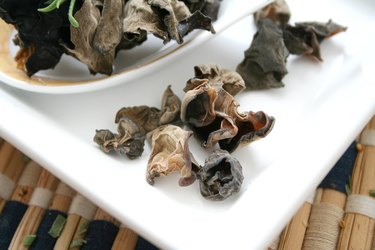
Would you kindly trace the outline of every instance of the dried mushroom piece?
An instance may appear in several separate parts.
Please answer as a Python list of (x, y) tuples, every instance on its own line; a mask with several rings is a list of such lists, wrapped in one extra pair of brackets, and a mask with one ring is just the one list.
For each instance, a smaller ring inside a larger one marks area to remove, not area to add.
[(268, 115), (261, 111), (257, 112), (248, 112), (241, 114), (241, 119), (236, 120), (236, 124), (238, 127), (238, 132), (235, 137), (220, 141), (219, 142), (220, 148), (224, 149), (230, 152), (232, 152), (239, 147), (244, 146), (254, 141), (261, 139), (265, 137), (272, 131), (275, 121), (274, 117)]
[(242, 78), (239, 74), (228, 69), (219, 69), (218, 65), (210, 64), (202, 64), (194, 67), (195, 77), (187, 81), (186, 86), (183, 90), (186, 92), (193, 89), (206, 81), (215, 82), (221, 82), (223, 89), (233, 96), (234, 96), (243, 91), (246, 87), (244, 82)]
[(125, 17), (123, 23), (125, 37), (135, 38), (141, 38), (145, 33), (150, 33), (162, 39), (166, 43), (173, 39), (178, 43), (183, 43), (183, 37), (193, 30), (196, 29), (204, 29), (214, 33), (211, 19), (198, 11), (191, 13), (189, 9), (184, 2), (176, 0), (130, 0), (125, 4), (124, 15)]
[(94, 142), (98, 144), (105, 153), (109, 153), (114, 151), (127, 156), (131, 159), (134, 159), (139, 157), (143, 154), (145, 137), (141, 132), (138, 126), (130, 119), (122, 118), (118, 123), (118, 134), (113, 133), (109, 130), (97, 130), (94, 138)]
[(225, 200), (232, 195), (239, 192), (241, 188), (244, 179), (242, 171), (242, 167), (238, 160), (236, 159), (230, 154), (226, 151), (221, 149), (215, 151), (207, 158), (203, 167), (198, 171), (197, 175), (200, 185), (200, 191), (203, 197), (210, 200), (217, 201)]
[(192, 128), (195, 133), (203, 142), (204, 147), (210, 148), (219, 142), (219, 145), (228, 148), (228, 150), (233, 151), (239, 146), (253, 141), (257, 138), (264, 137), (272, 130), (275, 118), (267, 116), (264, 112), (259, 112), (255, 113), (251, 112), (243, 113), (238, 112), (238, 103), (233, 96), (224, 87), (229, 86), (233, 87), (227, 89), (236, 94), (240, 88), (235, 86), (241, 86), (237, 73), (232, 72), (232, 77), (229, 71), (223, 71), (212, 65), (200, 65), (195, 68), (196, 77), (189, 80), (185, 88), (186, 93), (182, 102), (181, 111), (181, 117), (182, 121)]
[(183, 37), (195, 29), (204, 29), (213, 33), (214, 31), (210, 18), (206, 16), (199, 11), (192, 13), (190, 11), (183, 1), (175, 0), (148, 0), (148, 2), (151, 6), (159, 9), (160, 17), (164, 24), (167, 30), (170, 37), (175, 40), (179, 43), (183, 43)]
[(94, 37), (98, 39), (99, 35), (96, 34), (101, 18), (101, 13), (100, 11), (101, 5), (99, 5), (100, 1), (94, 0), (85, 0), (80, 10), (78, 10), (74, 16), (79, 23), (79, 27), (70, 29), (71, 40), (74, 45), (74, 49), (66, 48), (68, 53), (87, 65), (91, 73), (100, 73), (109, 75), (112, 74), (115, 55), (115, 48), (104, 53), (97, 50), (94, 46)]
[(195, 11), (199, 11), (201, 12), (205, 15), (211, 18), (212, 21), (216, 21), (218, 17), (218, 14), (220, 6), (221, 0), (182, 0), (188, 7), (191, 12), (194, 13)]
[[(62, 4), (60, 8), (50, 13), (43, 13), (38, 11), (38, 8), (44, 7), (44, 1), (40, 1), (20, 0), (16, 1), (12, 0), (2, 0), (0, 3), (0, 18), (13, 25), (18, 32), (16, 41), (16, 45), (20, 46), (20, 50), (30, 52), (26, 54), (22, 52), (22, 60), (18, 61), (18, 66), (24, 70), (28, 76), (31, 76), (40, 70), (50, 69), (56, 66), (65, 50), (62, 44), (70, 44), (69, 32), (69, 28), (70, 24), (67, 16), (69, 4)], [(82, 1), (78, 1), (73, 10), (74, 13), (80, 6)]]
[(121, 154), (126, 155), (131, 159), (139, 157), (143, 152), (146, 135), (160, 126), (169, 123), (180, 124), (180, 112), (181, 102), (179, 98), (175, 95), (171, 89), (171, 86), (168, 86), (163, 95), (162, 102), (162, 106), (161, 110), (153, 107), (149, 107), (144, 105), (140, 106), (128, 107), (121, 108), (116, 115), (115, 121), (118, 125), (118, 134), (114, 134), (109, 130), (102, 129), (97, 131), (94, 140), (97, 144), (101, 146), (102, 150), (107, 153), (114, 151), (118, 152)]
[(258, 21), (259, 28), (257, 33), (254, 36), (253, 40), (249, 49), (245, 51), (245, 57), (241, 63), (237, 67), (236, 71), (241, 75), (245, 82), (247, 88), (252, 90), (257, 89), (277, 88), (285, 86), (281, 79), (288, 73), (286, 67), (286, 63), (289, 53), (284, 42), (282, 30), (274, 22), (266, 18)]
[(296, 23), (295, 26), (287, 25), (284, 31), (284, 38), (285, 44), (291, 54), (302, 55), (309, 55), (321, 61), (322, 61), (320, 50), (320, 44), (323, 40), (332, 36), (338, 33), (346, 31), (347, 28), (336, 23), (331, 20), (325, 23), (317, 22), (306, 22)]
[(123, 8), (124, 0), (104, 0), (101, 7), (102, 10), (100, 19), (99, 19), (95, 34), (93, 38), (93, 47), (98, 51), (103, 54), (107, 53), (111, 53), (111, 51), (114, 51), (119, 44), (122, 38), (122, 32)]
[(173, 172), (179, 172), (181, 176), (179, 183), (180, 186), (186, 186), (191, 184), (195, 181), (196, 177), (193, 170), (188, 144), (188, 140), (191, 136), (193, 132), (184, 130), (177, 126), (171, 125), (165, 125), (159, 127), (152, 132), (151, 141), (152, 148), (148, 163), (146, 178), (147, 182), (152, 186), (156, 177), (166, 176)]
[(143, 105), (142, 106), (126, 107), (122, 108), (117, 112), (115, 120), (116, 123), (124, 117), (128, 118), (135, 122), (139, 127), (142, 133), (145, 134), (153, 130), (162, 125), (172, 123), (177, 125), (180, 124), (180, 118), (181, 102), (179, 98), (173, 93), (170, 84), (165, 91), (163, 95), (162, 100), (161, 110), (157, 108)]
[(265, 18), (271, 19), (274, 22), (281, 27), (285, 27), (289, 21), (291, 14), (289, 7), (286, 1), (284, 0), (277, 0), (266, 6), (260, 10), (254, 13), (254, 19), (256, 24), (261, 20)]
[(165, 43), (169, 41), (168, 32), (164, 28), (164, 26), (159, 17), (154, 11), (151, 5), (147, 1), (143, 0), (130, 0), (126, 2), (124, 8), (123, 31), (125, 37), (129, 40), (133, 40), (137, 41), (139, 40), (143, 40), (142, 37), (146, 37), (148, 32), (163, 40)]
[(160, 109), (143, 105), (142, 106), (126, 107), (124, 107), (119, 110), (116, 115), (115, 122), (118, 123), (121, 119), (126, 117), (127, 118), (131, 119), (134, 123), (138, 125), (142, 133), (145, 134), (153, 130), (159, 126)]

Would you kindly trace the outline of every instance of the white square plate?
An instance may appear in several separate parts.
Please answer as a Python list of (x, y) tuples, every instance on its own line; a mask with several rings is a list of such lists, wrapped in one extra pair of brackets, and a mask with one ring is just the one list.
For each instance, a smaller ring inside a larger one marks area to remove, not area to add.
[[(277, 235), (306, 198), (310, 195), (336, 161), (374, 113), (375, 104), (373, 52), (372, 45), (375, 41), (375, 3), (371, 1), (332, 0), (316, 2), (291, 0), (289, 4), (292, 12), (292, 23), (302, 21), (327, 21), (331, 18), (336, 22), (348, 27), (347, 31), (326, 40), (321, 44), (322, 63), (307, 58), (290, 56), (287, 67), (290, 73), (284, 78), (285, 88), (241, 93), (238, 97), (241, 110), (263, 111), (276, 118), (275, 127), (268, 137), (236, 151), (234, 155), (243, 165), (245, 179), (240, 193), (222, 202), (213, 202), (201, 198), (197, 182), (188, 187), (178, 187), (176, 175), (156, 179), (155, 187), (148, 185), (145, 180), (146, 165), (150, 149), (147, 145), (142, 157), (134, 161), (102, 153), (92, 140), (96, 129), (101, 128), (115, 130), (114, 115), (120, 107), (144, 104), (159, 107), (162, 93), (168, 85), (182, 98), (185, 81), (193, 75), (193, 66), (204, 63), (215, 63), (222, 68), (234, 69), (243, 57), (243, 51), (248, 48), (255, 30), (251, 16), (245, 19), (217, 37), (167, 65), (155, 73), (129, 83), (94, 92), (64, 95), (52, 95), (28, 92), (4, 85), (0, 85), (0, 135), (13, 144), (47, 169), (159, 247), (166, 249), (263, 249)], [(197, 142), (191, 140), (192, 151), (201, 162), (205, 157)]]

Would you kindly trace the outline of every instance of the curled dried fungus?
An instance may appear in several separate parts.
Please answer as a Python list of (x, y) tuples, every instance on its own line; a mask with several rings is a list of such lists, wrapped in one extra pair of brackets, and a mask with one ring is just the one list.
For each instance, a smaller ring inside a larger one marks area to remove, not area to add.
[(219, 201), (223, 200), (229, 197), (234, 194), (239, 192), (243, 182), (244, 176), (243, 178), (242, 167), (238, 160), (236, 159), (230, 154), (227, 151), (219, 149), (214, 151), (206, 160), (204, 166), (198, 171), (197, 175), (200, 185), (200, 191), (203, 197), (210, 200)]
[(288, 72), (286, 66), (287, 59), (289, 52), (285, 45), (281, 28), (275, 23), (269, 19), (265, 18), (260, 20), (257, 22), (259, 27), (257, 32), (254, 37), (250, 47), (244, 53), (244, 59), (237, 67), (236, 71), (242, 76), (248, 89), (280, 88), (284, 86), (282, 79)]
[(114, 151), (127, 156), (131, 159), (137, 158), (141, 156), (144, 150), (144, 146), (145, 136), (140, 131), (139, 127), (130, 119), (126, 118), (122, 118), (118, 123), (118, 132), (117, 134), (105, 129), (97, 130), (95, 135), (94, 140), (101, 148), (104, 152), (109, 153)]
[(274, 118), (265, 114), (264, 112), (249, 112), (239, 113), (238, 108), (239, 104), (231, 93), (236, 94), (240, 92), (245, 88), (242, 79), (236, 72), (232, 72), (225, 70), (220, 70), (214, 65), (200, 65), (195, 67), (196, 77), (189, 80), (185, 88), (186, 93), (182, 102), (181, 113), (181, 119), (192, 128), (192, 129), (203, 141), (203, 146), (210, 148), (219, 143), (220, 147), (224, 148), (231, 152), (235, 150), (238, 146), (243, 146), (255, 140), (266, 136), (272, 130), (274, 122)]
[(261, 20), (265, 18), (271, 19), (274, 22), (278, 25), (282, 27), (283, 27), (288, 23), (291, 16), (290, 8), (285, 0), (277, 0), (266, 6), (260, 10), (254, 13), (254, 19), (256, 24)]
[(216, 18), (220, 4), (219, 0), (184, 1), (174, 0), (76, 0), (72, 14), (76, 25), (72, 26), (68, 20), (69, 4), (62, 2), (58, 8), (45, 12), (37, 11), (46, 6), (46, 2), (42, 0), (5, 0), (0, 2), (0, 17), (9, 23), (13, 24), (18, 31), (19, 45), (23, 51), (28, 50), (30, 45), (35, 49), (26, 57), (24, 67), (29, 77), (40, 70), (54, 68), (64, 53), (72, 56), (86, 64), (92, 74), (98, 73), (110, 75), (113, 71), (113, 65), (116, 54), (123, 49), (130, 49), (143, 43), (147, 38), (147, 34), (153, 34), (161, 39), (166, 43), (172, 40), (182, 43), (184, 36), (196, 29), (202, 29), (215, 33), (211, 22)]
[(113, 133), (109, 130), (103, 129), (97, 130), (94, 140), (101, 148), (104, 152), (108, 153), (114, 151), (127, 156), (131, 159), (140, 157), (143, 152), (146, 134), (154, 130), (162, 125), (171, 123), (180, 124), (180, 113), (181, 101), (173, 92), (169, 85), (162, 96), (162, 106), (161, 110), (157, 108), (143, 105), (142, 106), (126, 107), (119, 110), (116, 115), (115, 121), (118, 125), (118, 133)]
[(180, 186), (186, 186), (191, 184), (195, 181), (196, 177), (193, 171), (192, 162), (188, 144), (188, 140), (191, 136), (193, 132), (184, 130), (177, 126), (171, 125), (165, 125), (159, 127), (152, 132), (151, 141), (152, 148), (148, 163), (146, 179), (149, 184), (153, 186), (155, 177), (166, 176), (173, 172), (179, 172), (181, 176), (179, 183)]
[(320, 43), (326, 38), (346, 30), (346, 28), (330, 20), (326, 23), (314, 22), (306, 22), (296, 23), (294, 27), (288, 23), (291, 15), (289, 7), (285, 0), (277, 0), (253, 14), (258, 31), (254, 36), (251, 44), (244, 54), (244, 58), (237, 67), (236, 71), (242, 76), (248, 89), (260, 89), (277, 88), (285, 86), (281, 79), (288, 73), (286, 66), (287, 59), (289, 54), (300, 55), (308, 55), (322, 62), (320, 51)]
[(323, 40), (341, 32), (346, 31), (347, 28), (340, 25), (330, 20), (326, 23), (316, 22), (306, 22), (296, 23), (295, 26), (287, 25), (284, 31), (284, 36), (285, 44), (291, 54), (302, 55), (308, 55), (322, 61), (320, 50), (320, 44)]

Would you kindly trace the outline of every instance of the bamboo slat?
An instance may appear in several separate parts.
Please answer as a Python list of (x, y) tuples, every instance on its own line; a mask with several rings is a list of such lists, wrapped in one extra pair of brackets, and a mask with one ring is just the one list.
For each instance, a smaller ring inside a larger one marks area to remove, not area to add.
[[(73, 200), (70, 209), (68, 213), (66, 224), (62, 233), (58, 239), (56, 243), (54, 248), (55, 250), (64, 249), (79, 249), (79, 247), (70, 247), (73, 242), (83, 241), (89, 221), (92, 220), (97, 209), (96, 205), (92, 203), (80, 194), (77, 194)], [(84, 211), (81, 210), (84, 209)]]
[(278, 249), (281, 250), (298, 250), (302, 249), (303, 242), (304, 240), (305, 234), (308, 224), (312, 204), (306, 201), (297, 212), (289, 223), (283, 231), (280, 238)]
[(24, 168), (26, 162), (25, 162), (23, 154), (20, 151), (16, 150), (11, 150), (13, 151), (7, 165), (3, 171), (3, 173), (2, 173), (5, 178), (13, 184), (10, 185), (8, 184), (7, 188), (9, 193), (8, 193), (7, 197), (0, 197), (0, 214), (3, 209), (6, 202), (11, 196), (16, 186), (16, 183), (21, 175)]
[[(59, 180), (45, 169), (44, 168), (38, 181), (37, 188), (43, 190), (47, 191), (44, 197), (39, 197), (40, 193), (37, 192), (37, 189), (34, 192), (31, 199), (30, 204), (23, 217), (11, 242), (9, 249), (14, 250), (23, 250), (29, 248), (24, 245), (24, 238), (30, 235), (35, 235), (40, 223), (51, 200), (53, 192), (55, 191), (58, 185)], [(38, 198), (43, 198), (44, 206), (33, 204), (39, 202)], [(52, 195), (48, 195), (49, 192)]]
[[(372, 137), (372, 145), (368, 144), (370, 138), (364, 138), (365, 134), (371, 137), (375, 130), (375, 118), (372, 119), (363, 131), (360, 142), (362, 146), (358, 155), (354, 171), (352, 176), (351, 193), (374, 199), (369, 196), (369, 191), (375, 189), (375, 142)], [(347, 249), (362, 249), (364, 250), (371, 249), (373, 242), (375, 227), (375, 219), (359, 213), (350, 213), (345, 213), (343, 227), (338, 245), (338, 249), (342, 250)], [(367, 145), (362, 144), (365, 140)]]
[(133, 250), (135, 247), (137, 243), (138, 239), (138, 235), (132, 230), (123, 225), (121, 225), (120, 229), (114, 241), (112, 248), (112, 250)]

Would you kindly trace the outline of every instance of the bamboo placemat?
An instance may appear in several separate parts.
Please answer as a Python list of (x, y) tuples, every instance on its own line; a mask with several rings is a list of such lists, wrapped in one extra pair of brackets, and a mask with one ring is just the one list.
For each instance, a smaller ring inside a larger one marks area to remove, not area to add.
[[(62, 182), (41, 166), (29, 159), (7, 142), (0, 138), (0, 205), (0, 249), (10, 249), (14, 250), (23, 249), (80, 249), (145, 250), (158, 249), (115, 218)], [(316, 190), (314, 201), (304, 203), (277, 238), (270, 242), (270, 249), (291, 250), (308, 249), (342, 249), (354, 249), (375, 250), (375, 118), (373, 118), (360, 135), (360, 140), (352, 144)]]

